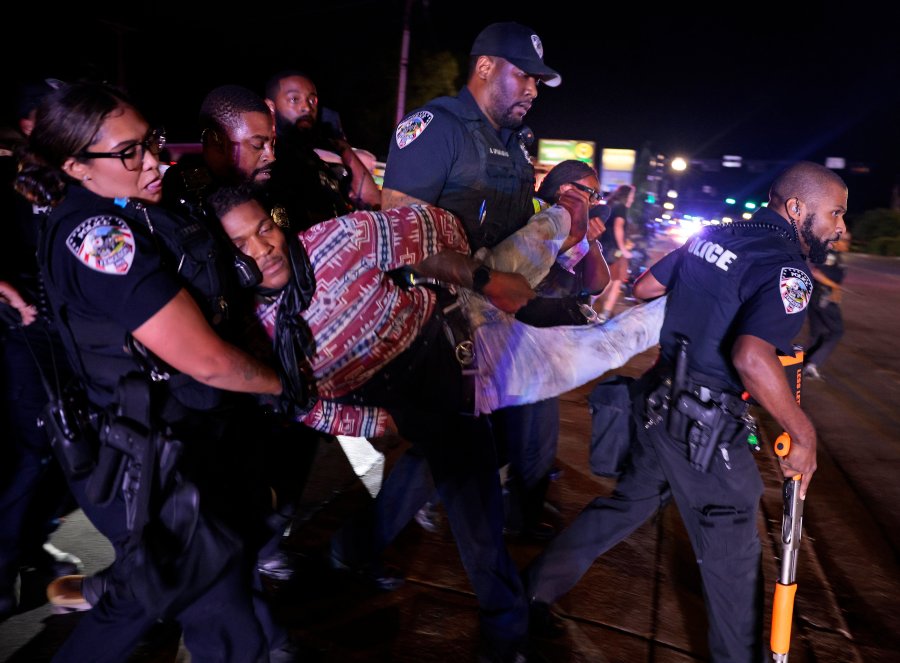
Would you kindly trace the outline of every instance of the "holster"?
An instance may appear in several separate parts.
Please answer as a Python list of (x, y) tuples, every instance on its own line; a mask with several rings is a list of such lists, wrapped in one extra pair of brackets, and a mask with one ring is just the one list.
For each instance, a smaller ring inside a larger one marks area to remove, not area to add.
[(92, 471), (96, 465), (99, 442), (96, 432), (96, 422), (90, 421), (97, 416), (92, 414), (83, 391), (74, 391), (70, 389), (61, 394), (50, 398), (42, 410), (37, 424), (46, 430), (57, 459), (66, 477), (71, 480), (81, 479)]
[(454, 293), (444, 288), (438, 288), (438, 309), (435, 314), (440, 319), (444, 332), (460, 368), (462, 379), (461, 414), (473, 415), (475, 410), (475, 378), (478, 368), (474, 340), (470, 324)]
[(688, 341), (681, 339), (674, 367), (662, 365), (657, 366), (655, 386), (647, 391), (646, 403), (647, 427), (665, 422), (669, 436), (686, 445), (690, 464), (696, 471), (707, 472), (717, 447), (728, 443), (738, 431), (746, 426), (746, 415), (749, 405), (738, 396), (723, 390), (711, 388), (690, 374), (687, 365), (687, 353)]

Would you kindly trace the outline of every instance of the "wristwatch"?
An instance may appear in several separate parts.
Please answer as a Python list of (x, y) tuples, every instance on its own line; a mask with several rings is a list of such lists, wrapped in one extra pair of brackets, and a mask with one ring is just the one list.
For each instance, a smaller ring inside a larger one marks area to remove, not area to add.
[(472, 276), (473, 290), (480, 294), (490, 281), (491, 275), (491, 269), (484, 264), (481, 264), (473, 271)]

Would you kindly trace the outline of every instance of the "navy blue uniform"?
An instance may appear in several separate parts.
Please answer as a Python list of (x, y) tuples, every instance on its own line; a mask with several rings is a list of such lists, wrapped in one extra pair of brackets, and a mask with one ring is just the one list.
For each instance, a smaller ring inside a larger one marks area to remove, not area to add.
[[(473, 252), (483, 246), (492, 247), (525, 225), (533, 214), (534, 172), (521, 131), (505, 128), (497, 130), (492, 127), (467, 88), (463, 88), (457, 97), (441, 97), (408, 115), (396, 130), (386, 165), (384, 187), (396, 190), (453, 212), (461, 220)], [(516, 528), (533, 526), (542, 514), (549, 472), (555, 458), (558, 433), (558, 402), (553, 398), (533, 404), (500, 410), (491, 416), (502, 455), (507, 457), (514, 470), (514, 491), (521, 494), (524, 523), (515, 523)], [(538, 311), (539, 302), (534, 301), (519, 313), (526, 317), (529, 311)]]
[[(92, 405), (99, 409), (111, 405), (120, 376), (144, 370), (141, 361), (126, 348), (128, 335), (152, 317), (174, 297), (182, 287), (173, 270), (167, 269), (162, 240), (150, 232), (151, 225), (177, 224), (160, 209), (148, 210), (132, 203), (115, 204), (78, 186), (70, 186), (65, 199), (51, 213), (41, 244), (41, 262), (48, 295), (74, 369), (82, 379)], [(98, 506), (86, 498), (86, 479), (70, 482), (74, 495), (92, 522), (112, 543), (118, 555), (108, 577), (109, 588), (98, 603), (87, 613), (54, 660), (122, 660), (160, 615), (154, 613), (135, 596), (129, 570), (131, 553), (122, 492), (107, 506)], [(185, 641), (194, 659), (213, 661), (251, 661), (265, 654), (264, 636), (252, 609), (249, 584), (236, 552), (219, 577), (204, 587), (191, 588), (197, 598), (174, 615), (183, 627)], [(171, 388), (172, 424), (184, 423), (183, 433), (191, 429), (189, 407), (207, 387), (191, 388), (186, 380), (183, 388)], [(181, 437), (189, 448), (199, 437)], [(191, 269), (191, 259), (187, 256), (182, 266)]]
[[(440, 97), (408, 115), (396, 129), (386, 165), (384, 186), (451, 211), (461, 220), (472, 250), (493, 246), (525, 225), (533, 213), (534, 171), (520, 130), (493, 128), (466, 87), (455, 97)], [(466, 461), (473, 488), (477, 483), (477, 493), (443, 486), (447, 471), (432, 468), (471, 581), (483, 608), (482, 627), (487, 634), (502, 642), (524, 637), (527, 615), (523, 588), (500, 535), (502, 528), (502, 496), (496, 471), (497, 457), (487, 458), (484, 449)], [(531, 485), (544, 481), (555, 453), (554, 419), (556, 404), (552, 401), (550, 417), (545, 415), (545, 403), (507, 409), (491, 415), (494, 424), (508, 418), (506, 439), (496, 438), (507, 448), (517, 476), (528, 476)], [(391, 516), (394, 521), (381, 529), (392, 533), (398, 530), (430, 496), (420, 476), (424, 463), (414, 464), (409, 457), (393, 471), (383, 487), (381, 513)], [(442, 429), (443, 444), (453, 447), (471, 435), (458, 425)], [(485, 441), (492, 435), (484, 422), (466, 424)], [(438, 461), (455, 467), (465, 457), (454, 451), (455, 460)], [(424, 420), (417, 423), (422, 433), (436, 426)], [(409, 499), (408, 487), (414, 487), (420, 492), (415, 501)], [(424, 453), (432, 458), (437, 449), (433, 443)], [(538, 500), (542, 506), (546, 485), (542, 483)], [(538, 422), (551, 425), (544, 431), (534, 425)], [(459, 439), (446, 435), (447, 430), (456, 430)], [(530, 419), (530, 425), (515, 426)]]
[(792, 340), (801, 329), (813, 284), (792, 228), (780, 216), (763, 207), (750, 222), (703, 231), (652, 267), (653, 276), (668, 288), (669, 296), (661, 337), (661, 356), (658, 365), (642, 378), (645, 396), (635, 399), (638, 435), (612, 497), (594, 499), (526, 571), (531, 600), (550, 604), (573, 587), (598, 556), (625, 538), (674, 497), (689, 534), (701, 572), (710, 626), (709, 644), (712, 661), (765, 661), (762, 646), (762, 596), (759, 543), (756, 519), (762, 484), (746, 439), (747, 432), (736, 415), (719, 440), (707, 472), (690, 466), (687, 440), (672, 435), (663, 421), (647, 426), (646, 394), (659, 388), (662, 378), (670, 376), (679, 334), (690, 338), (688, 380), (691, 393), (705, 392), (714, 403), (738, 403), (743, 387), (729, 356), (736, 337), (749, 334), (767, 341), (783, 352), (792, 353)]
[(457, 97), (440, 97), (407, 116), (396, 130), (386, 163), (384, 187), (401, 192), (450, 211), (462, 221), (473, 252), (483, 246), (492, 247), (523, 226), (533, 213), (534, 171), (520, 131), (512, 129), (495, 130), (478, 107), (470, 92), (464, 87)]

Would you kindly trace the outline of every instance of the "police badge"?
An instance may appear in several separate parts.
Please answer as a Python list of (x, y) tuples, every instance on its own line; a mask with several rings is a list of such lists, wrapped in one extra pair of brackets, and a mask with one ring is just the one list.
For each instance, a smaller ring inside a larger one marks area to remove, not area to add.
[(800, 269), (787, 267), (782, 267), (780, 275), (780, 291), (783, 305), (787, 314), (799, 313), (806, 309), (812, 293), (812, 282), (808, 275)]

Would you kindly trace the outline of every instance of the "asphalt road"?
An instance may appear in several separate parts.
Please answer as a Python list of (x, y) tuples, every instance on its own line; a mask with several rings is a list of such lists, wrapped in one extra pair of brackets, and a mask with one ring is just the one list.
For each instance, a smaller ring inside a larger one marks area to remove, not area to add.
[[(900, 353), (896, 337), (900, 328), (900, 260), (851, 254), (843, 306), (847, 331), (842, 343), (822, 369), (826, 379), (803, 382), (803, 405), (819, 429), (819, 469), (812, 482), (805, 509), (805, 530), (799, 560), (791, 661), (890, 662), (900, 660), (900, 518), (898, 514), (900, 454)], [(475, 605), (446, 524), (431, 534), (412, 524), (389, 550), (387, 560), (404, 571), (408, 583), (397, 592), (381, 595), (329, 574), (308, 575), (301, 586), (273, 587), (279, 609), (311, 661), (471, 661), (475, 644)], [(558, 607), (568, 626), (563, 640), (542, 644), (538, 650), (546, 661), (653, 661), (659, 663), (703, 660), (707, 657), (702, 596), (693, 558), (676, 510), (671, 507), (601, 558)], [(558, 463), (562, 473), (549, 492), (561, 523), (569, 522), (590, 498), (612, 488), (612, 481), (592, 476), (585, 464), (585, 446), (590, 423), (585, 404), (590, 384), (563, 396), (562, 430)], [(305, 500), (330, 503), (290, 538), (296, 550), (314, 550), (366, 494), (354, 479), (337, 445), (323, 447)], [(27, 581), (24, 611), (0, 624), (0, 661), (36, 663), (47, 660), (78, 619), (78, 615), (52, 616), (36, 582)], [(770, 452), (766, 448), (757, 458), (766, 487), (759, 524), (763, 538), (767, 595), (775, 579), (780, 522), (780, 477)], [(112, 550), (77, 511), (54, 536), (54, 543), (81, 556), (90, 572), (109, 563)], [(130, 663), (190, 660), (174, 633), (166, 630), (134, 656)], [(537, 543), (510, 538), (509, 549), (522, 567), (541, 549)], [(632, 360), (621, 372), (637, 375), (655, 359), (654, 350)], [(403, 442), (386, 440), (389, 463), (403, 447)], [(764, 431), (769, 440), (779, 431), (765, 420)]]

